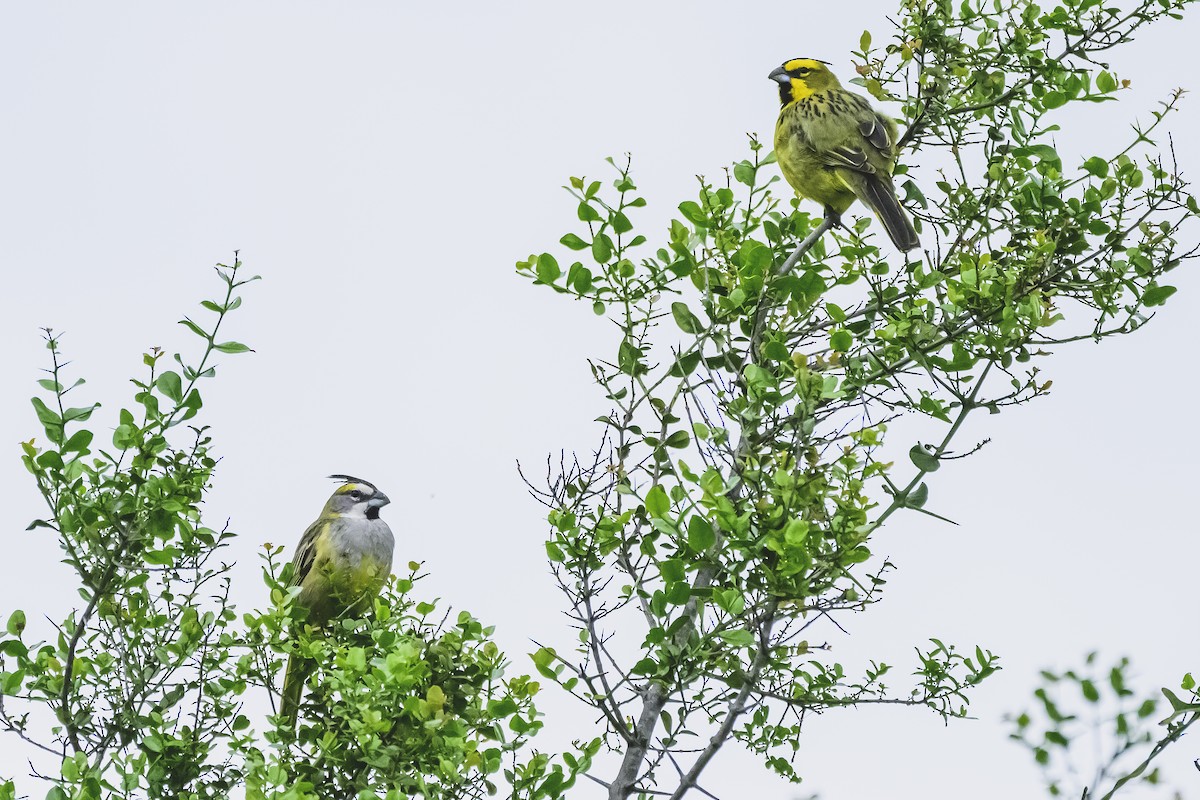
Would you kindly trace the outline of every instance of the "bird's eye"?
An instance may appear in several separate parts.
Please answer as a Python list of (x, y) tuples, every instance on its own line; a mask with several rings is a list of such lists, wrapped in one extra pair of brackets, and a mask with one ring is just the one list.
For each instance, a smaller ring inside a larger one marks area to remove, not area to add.
[(798, 68), (796, 71), (798, 77), (803, 77), (807, 75), (811, 72), (811, 68)]
[(350, 494), (351, 499), (356, 501), (361, 500), (363, 496), (361, 491), (357, 490), (353, 490)]

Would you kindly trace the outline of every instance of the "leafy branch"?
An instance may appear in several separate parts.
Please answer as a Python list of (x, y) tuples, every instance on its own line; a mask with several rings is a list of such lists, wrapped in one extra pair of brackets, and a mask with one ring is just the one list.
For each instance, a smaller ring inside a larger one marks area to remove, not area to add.
[[(1069, 171), (1050, 142), (1055, 110), (1069, 103), (1111, 100), (1121, 85), (1108, 71), (1092, 77), (1081, 62), (1037, 56), (1060, 31), (1080, 59), (1117, 45), (1160, 15), (1154, 2), (1119, 17), (1077, 1), (1046, 12), (1017, 1), (994, 20), (982, 5), (909, 2), (882, 54), (863, 35), (861, 81), (876, 97), (907, 84), (911, 150), (946, 161), (939, 173), (904, 183), (929, 248), (918, 260), (898, 261), (874, 247), (869, 218), (838, 231), (771, 193), (773, 156), (752, 138), (751, 157), (734, 165), (722, 186), (701, 180), (698, 198), (681, 203), (662, 247), (649, 253), (630, 213), (644, 205), (625, 162), (607, 196), (600, 181), (572, 177), (570, 189), (587, 230), (565, 234), (559, 243), (581, 256), (564, 271), (550, 252), (517, 262), (518, 272), (611, 318), (619, 335), (614, 357), (589, 361), (595, 382), (612, 405), (599, 446), (587, 458), (564, 456), (530, 492), (550, 510), (547, 553), (581, 643), (572, 656), (544, 642), (532, 657), (540, 672), (597, 710), (621, 759), (611, 781), (592, 775), (617, 799), (637, 793), (681, 797), (700, 786), (703, 770), (731, 738), (763, 755), (769, 768), (794, 781), (800, 778), (778, 750), (794, 751), (807, 714), (867, 702), (925, 706), (949, 718), (966, 716), (970, 688), (1000, 668), (994, 655), (978, 646), (968, 658), (946, 643), (919, 654), (918, 689), (894, 695), (881, 678), (892, 668), (876, 663), (857, 685), (809, 639), (818, 623), (845, 632), (838, 619), (880, 601), (890, 563), (871, 552), (870, 538), (896, 512), (905, 508), (944, 521), (929, 505), (928, 474), (979, 449), (955, 445), (967, 415), (982, 407), (993, 413), (1046, 395), (1051, 385), (1032, 360), (1048, 355), (1037, 346), (1132, 332), (1174, 291), (1159, 279), (1197, 251), (1184, 237), (1198, 209), (1173, 161), (1156, 152), (1149, 134), (1174, 107), (1177, 96), (1125, 147)], [(935, 444), (901, 444), (916, 473), (900, 480), (886, 429), (904, 415), (947, 425)], [(1025, 73), (1008, 86), (990, 73), (1009, 62), (1019, 41)], [(1048, 333), (1087, 318), (1088, 335)], [(970, 28), (974, 44), (937, 44)], [(704, 746), (684, 749), (681, 738), (705, 735)], [(658, 773), (669, 762), (675, 778)]]

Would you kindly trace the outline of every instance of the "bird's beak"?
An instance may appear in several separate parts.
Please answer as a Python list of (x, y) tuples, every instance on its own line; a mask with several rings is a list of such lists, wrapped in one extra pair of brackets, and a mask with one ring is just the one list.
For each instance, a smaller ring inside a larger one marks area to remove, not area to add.
[(790, 85), (791, 78), (782, 65), (771, 72), (768, 76), (769, 79), (786, 86)]
[(380, 491), (377, 491), (368, 502), (368, 506), (374, 508), (380, 508), (390, 503), (390, 499), (387, 495)]

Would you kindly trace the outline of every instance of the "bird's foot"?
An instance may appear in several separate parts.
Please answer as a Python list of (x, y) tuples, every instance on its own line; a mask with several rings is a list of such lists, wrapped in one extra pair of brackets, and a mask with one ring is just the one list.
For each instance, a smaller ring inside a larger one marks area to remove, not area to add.
[(830, 207), (825, 206), (824, 218), (830, 222), (832, 228), (843, 228), (845, 227), (842, 221), (841, 214), (837, 212)]

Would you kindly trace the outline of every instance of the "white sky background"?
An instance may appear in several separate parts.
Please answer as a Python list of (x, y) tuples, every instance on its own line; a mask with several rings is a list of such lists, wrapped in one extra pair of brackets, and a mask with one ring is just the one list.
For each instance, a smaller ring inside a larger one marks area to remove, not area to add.
[[(344, 471), (372, 479), (396, 501), (384, 514), (398, 535), (397, 561), (421, 560), (432, 573), (422, 589), (491, 621), (519, 671), (529, 671), (529, 638), (571, 642), (543, 556), (544, 511), (527, 497), (513, 467), (517, 458), (537, 469), (547, 452), (592, 445), (604, 406), (583, 359), (616, 351), (610, 329), (586, 307), (530, 286), (512, 271), (516, 258), (551, 248), (574, 222), (574, 204), (560, 188), (570, 174), (611, 178), (604, 156), (633, 152), (635, 179), (651, 206), (633, 219), (654, 242), (675, 204), (694, 195), (695, 178), (744, 157), (746, 131), (768, 140), (778, 102), (767, 72), (787, 57), (809, 55), (832, 61), (844, 76), (864, 26), (885, 39), (893, 3), (645, 3), (403, 4), (396, 3), (8, 4), (0, 10), (0, 102), (5, 118), (0, 156), (0, 263), (3, 269), (0, 435), (7, 557), (0, 561), (0, 617), (14, 606), (59, 618), (76, 599), (47, 532), (22, 532), (42, 510), (15, 443), (41, 433), (28, 401), (47, 359), (37, 327), (56, 327), (88, 399), (104, 403), (92, 425), (110, 431), (147, 347), (192, 348), (197, 340), (174, 322), (220, 289), (209, 268), (240, 247), (249, 272), (260, 274), (227, 330), (258, 353), (222, 359), (218, 379), (204, 388), (205, 412), (223, 459), (208, 505), (211, 525), (229, 517), (238, 533), (239, 603), (264, 604), (256, 557), (263, 541), (292, 545), (332, 490), (325, 474)], [(1027, 407), (971, 420), (963, 440), (993, 437), (982, 453), (933, 475), (930, 508), (961, 523), (954, 528), (914, 514), (888, 523), (873, 548), (897, 563), (885, 601), (853, 622), (853, 637), (828, 636), (851, 673), (873, 657), (909, 670), (913, 647), (934, 636), (969, 648), (978, 643), (1002, 655), (1005, 669), (975, 693), (975, 720), (944, 725), (921, 709), (848, 710), (811, 721), (797, 763), (806, 783), (790, 788), (730, 746), (704, 783), (721, 798), (1035, 797), (1041, 792), (1030, 757), (1006, 739), (1003, 713), (1027, 707), (1037, 668), (1078, 664), (1089, 649), (1132, 656), (1146, 692), (1200, 668), (1195, 585), (1200, 549), (1194, 520), (1196, 359), (1191, 327), (1200, 311), (1200, 284), (1192, 268), (1170, 275), (1180, 290), (1144, 331), (1115, 341), (1075, 344), (1042, 365), (1053, 394)], [(1177, 85), (1196, 88), (1196, 14), (1114, 53), (1113, 68), (1133, 86), (1112, 103), (1062, 115), (1064, 152), (1107, 153)], [(1171, 123), (1185, 175), (1200, 176), (1200, 98), (1192, 96)], [(588, 712), (547, 692), (548, 746), (594, 734)], [(1176, 747), (1169, 776), (1200, 795), (1195, 737)], [(24, 774), (26, 752), (0, 742), (0, 774)]]

